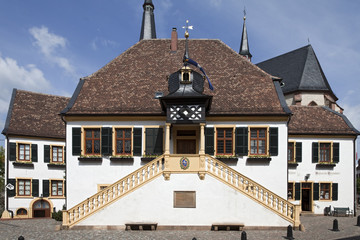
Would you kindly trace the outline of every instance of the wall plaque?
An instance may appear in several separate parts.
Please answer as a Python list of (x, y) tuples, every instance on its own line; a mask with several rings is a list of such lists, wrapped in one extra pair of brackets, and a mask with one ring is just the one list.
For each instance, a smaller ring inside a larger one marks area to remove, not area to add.
[(196, 192), (194, 191), (174, 191), (174, 208), (196, 208)]

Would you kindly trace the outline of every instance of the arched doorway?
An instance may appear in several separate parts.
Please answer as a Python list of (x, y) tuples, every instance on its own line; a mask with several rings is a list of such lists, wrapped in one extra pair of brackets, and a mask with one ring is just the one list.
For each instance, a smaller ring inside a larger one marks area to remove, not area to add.
[(43, 199), (40, 199), (33, 203), (32, 210), (33, 208), (33, 216), (34, 218), (43, 217), (50, 217), (51, 210), (49, 202)]

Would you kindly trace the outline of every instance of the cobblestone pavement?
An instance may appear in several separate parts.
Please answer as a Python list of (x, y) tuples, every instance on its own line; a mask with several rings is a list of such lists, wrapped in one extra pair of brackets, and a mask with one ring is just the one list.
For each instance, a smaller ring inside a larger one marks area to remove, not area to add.
[[(22, 235), (27, 240), (88, 239), (135, 239), (147, 240), (152, 239), (191, 240), (195, 237), (198, 240), (208, 240), (213, 239), (220, 240), (241, 239), (241, 232), (237, 231), (169, 231), (131, 231), (109, 230), (59, 230), (60, 223), (50, 219), (28, 219), (24, 220), (0, 220), (0, 240), (10, 239), (15, 240)], [(308, 240), (329, 240), (336, 239), (351, 240), (360, 239), (360, 227), (356, 226), (357, 222), (357, 217), (337, 217), (340, 232), (335, 232), (331, 231), (335, 217), (316, 216), (308, 215), (300, 218), (305, 228), (304, 232), (294, 230), (293, 235), (295, 239)], [(255, 230), (246, 231), (248, 240), (270, 240), (285, 239), (287, 232), (286, 230), (269, 230), (265, 231)]]

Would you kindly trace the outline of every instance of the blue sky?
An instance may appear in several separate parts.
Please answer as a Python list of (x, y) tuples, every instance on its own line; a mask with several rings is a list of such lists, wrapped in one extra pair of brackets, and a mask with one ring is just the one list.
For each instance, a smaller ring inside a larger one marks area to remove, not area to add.
[[(142, 14), (143, 0), (132, 0), (128, 1), (118, 0), (63, 0), (59, 1), (39, 0), (0, 0), (0, 128), (3, 129), (11, 94), (13, 88), (58, 95), (71, 96), (79, 79), (96, 71), (139, 40)], [(300, 1), (278, 0), (184, 0), (180, 1), (160, 0), (153, 0), (155, 7), (155, 21), (158, 38), (170, 38), (172, 27), (178, 27), (179, 37), (183, 36), (182, 28), (187, 18), (194, 27), (190, 34), (190, 38), (200, 38), (219, 39), (236, 51), (239, 51), (244, 5), (246, 5), (249, 42), (251, 52), (253, 56), (253, 63), (257, 63), (306, 45), (310, 41), (332, 88), (339, 99), (338, 103), (345, 109), (345, 113), (355, 126), (360, 130), (360, 13), (360, 1), (352, 0), (304, 0)]]

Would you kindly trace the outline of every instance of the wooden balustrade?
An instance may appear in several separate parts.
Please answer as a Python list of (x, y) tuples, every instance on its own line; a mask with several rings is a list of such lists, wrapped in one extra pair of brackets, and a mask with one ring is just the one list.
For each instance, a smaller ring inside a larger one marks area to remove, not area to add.
[(155, 159), (136, 171), (128, 175), (111, 185), (82, 202), (68, 210), (63, 212), (63, 226), (70, 227), (97, 211), (98, 209), (102, 208), (107, 205), (144, 184), (150, 180), (160, 175), (163, 171), (163, 156), (159, 156), (159, 157)]

